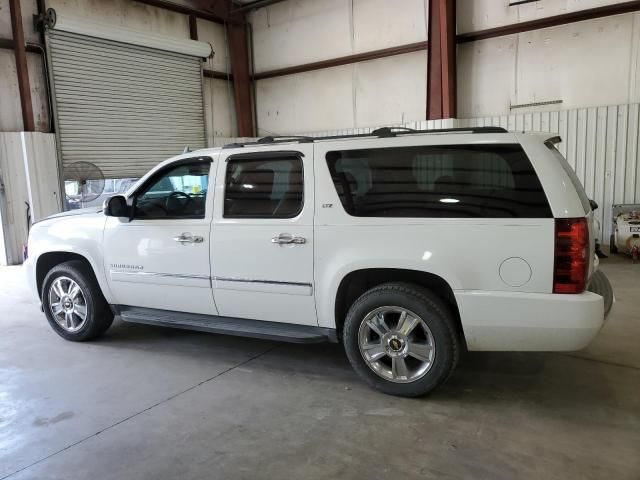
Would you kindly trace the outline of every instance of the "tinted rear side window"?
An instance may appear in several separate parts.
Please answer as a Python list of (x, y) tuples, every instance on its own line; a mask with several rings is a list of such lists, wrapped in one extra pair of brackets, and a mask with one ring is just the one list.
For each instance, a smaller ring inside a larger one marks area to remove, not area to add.
[(421, 146), (334, 151), (327, 153), (327, 163), (336, 189), (343, 206), (350, 215), (362, 217), (430, 217), (453, 218), (469, 217), (492, 218), (547, 218), (552, 216), (545, 194), (529, 160), (519, 145), (495, 145), (482, 145)]

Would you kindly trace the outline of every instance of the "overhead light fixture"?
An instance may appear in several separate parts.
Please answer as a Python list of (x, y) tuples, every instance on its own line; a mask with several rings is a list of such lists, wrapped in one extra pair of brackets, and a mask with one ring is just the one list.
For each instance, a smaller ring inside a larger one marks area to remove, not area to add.
[(460, 201), (460, 200), (455, 198), (443, 198), (439, 200), (442, 203), (450, 203), (448, 204), (459, 203)]

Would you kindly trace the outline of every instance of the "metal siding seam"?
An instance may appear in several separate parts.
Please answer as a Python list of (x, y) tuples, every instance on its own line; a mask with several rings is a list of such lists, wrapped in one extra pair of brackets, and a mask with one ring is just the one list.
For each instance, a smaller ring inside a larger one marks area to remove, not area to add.
[(636, 203), (640, 203), (640, 182), (637, 177), (640, 173), (638, 170), (639, 143), (638, 142), (640, 126), (640, 104), (632, 104), (629, 109), (627, 157), (625, 177), (625, 202)]
[(524, 131), (529, 132), (533, 130), (533, 114), (531, 113), (525, 113), (524, 116)]
[(575, 138), (576, 142), (576, 173), (582, 184), (585, 185), (586, 157), (586, 137), (587, 117), (587, 113), (586, 109), (579, 109), (577, 113), (577, 121)]
[(587, 111), (587, 125), (586, 142), (587, 146), (586, 153), (586, 158), (585, 179), (584, 186), (587, 194), (593, 198), (595, 181), (595, 160), (596, 152), (597, 118), (597, 112), (596, 108), (589, 108)]
[(618, 117), (618, 106), (605, 107), (606, 111), (606, 140), (605, 149), (603, 184), (603, 190), (602, 194), (604, 207), (599, 213), (602, 219), (602, 226), (603, 232), (608, 233), (611, 231), (611, 215), (604, 212), (611, 212), (613, 201), (614, 190), (616, 149), (616, 141)]
[(601, 207), (595, 213), (604, 229), (603, 212), (606, 208), (604, 193), (605, 189), (606, 159), (607, 155), (608, 115), (607, 107), (597, 107), (597, 128), (596, 149), (594, 179), (594, 194), (593, 198)]
[(578, 170), (577, 169), (576, 145), (577, 117), (577, 110), (573, 109), (568, 112), (568, 118), (566, 132), (567, 130), (566, 137), (562, 139), (567, 143), (567, 159), (574, 171)]
[(540, 112), (534, 112), (532, 116), (532, 130), (535, 131), (541, 131), (541, 117)]
[(628, 105), (622, 105), (618, 107), (615, 135), (616, 145), (615, 151), (614, 168), (613, 195), (612, 204), (624, 203), (625, 191), (626, 153), (627, 134), (628, 114)]
[(560, 143), (559, 149), (562, 154), (566, 157), (567, 153), (567, 144), (566, 140), (567, 136), (567, 110), (563, 111), (560, 111), (558, 115), (558, 132), (561, 137), (564, 141)]
[(559, 133), (559, 122), (558, 113), (557, 111), (553, 111), (550, 115), (550, 131), (554, 133)]

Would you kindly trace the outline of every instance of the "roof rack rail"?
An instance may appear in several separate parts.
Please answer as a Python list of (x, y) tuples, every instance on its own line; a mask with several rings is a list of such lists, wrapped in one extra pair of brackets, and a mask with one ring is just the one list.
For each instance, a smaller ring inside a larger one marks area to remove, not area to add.
[(263, 137), (257, 140), (257, 143), (262, 144), (274, 143), (278, 141), (290, 141), (292, 140), (297, 141), (300, 143), (313, 143), (313, 137), (306, 136), (290, 135), (285, 136), (269, 136)]
[(493, 126), (484, 126), (486, 127), (453, 128), (422, 130), (417, 130), (405, 127), (382, 127), (374, 130), (370, 133), (340, 135), (317, 137), (289, 135), (287, 136), (269, 136), (263, 137), (255, 141), (235, 143), (225, 145), (223, 149), (274, 144), (295, 142), (302, 143), (311, 143), (316, 141), (355, 138), (365, 138), (369, 137), (385, 138), (394, 137), (398, 135), (423, 134), (458, 133), (470, 133), (474, 134), (491, 133), (509, 133), (505, 128)]

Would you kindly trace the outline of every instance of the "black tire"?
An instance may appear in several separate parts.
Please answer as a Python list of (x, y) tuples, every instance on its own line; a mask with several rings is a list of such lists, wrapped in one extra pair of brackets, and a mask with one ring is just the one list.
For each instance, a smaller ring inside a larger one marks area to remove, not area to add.
[[(373, 288), (366, 292), (356, 300), (348, 311), (343, 330), (343, 342), (349, 361), (356, 372), (372, 387), (388, 394), (407, 397), (415, 397), (425, 395), (446, 381), (454, 370), (457, 364), (462, 343), (457, 333), (453, 316), (446, 304), (432, 292), (416, 285), (404, 283), (386, 283)], [(419, 316), (426, 324), (432, 335), (435, 347), (435, 354), (430, 366), (423, 376), (407, 383), (396, 383), (383, 377), (374, 371), (365, 360), (360, 350), (359, 339), (360, 327), (368, 314), (383, 306), (393, 306), (409, 310)]]
[(604, 300), (604, 311), (605, 317), (608, 315), (613, 305), (614, 299), (614, 294), (612, 286), (608, 278), (601, 270), (597, 270), (592, 276), (587, 290), (602, 296)]
[(618, 249), (616, 243), (615, 235), (611, 233), (610, 240), (609, 250), (611, 254), (616, 254), (618, 253)]
[[(62, 263), (52, 268), (47, 274), (43, 283), (41, 294), (43, 309), (49, 323), (55, 332), (66, 340), (75, 341), (88, 341), (101, 335), (111, 326), (114, 317), (103, 295), (91, 268), (81, 261), (75, 260)], [(71, 279), (79, 286), (86, 305), (86, 318), (76, 331), (68, 331), (59, 324), (54, 317), (51, 306), (49, 293), (53, 283), (62, 277)]]

